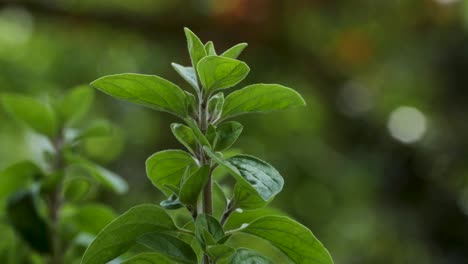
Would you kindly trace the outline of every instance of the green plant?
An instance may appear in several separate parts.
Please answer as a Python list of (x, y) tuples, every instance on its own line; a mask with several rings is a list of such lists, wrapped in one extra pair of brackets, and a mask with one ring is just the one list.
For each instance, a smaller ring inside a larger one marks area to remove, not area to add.
[[(212, 42), (204, 44), (191, 30), (185, 29), (192, 66), (187, 67), (172, 63), (173, 68), (194, 88), (195, 95), (158, 76), (135, 74), (121, 74), (106, 76), (91, 82), (92, 86), (114, 97), (173, 114), (185, 122), (172, 124), (171, 129), (175, 136), (188, 150), (168, 150), (157, 152), (146, 160), (147, 178), (168, 198), (159, 205), (143, 205), (132, 208), (103, 229), (87, 249), (82, 260), (82, 264), (103, 264), (118, 257), (126, 263), (270, 263), (269, 258), (254, 250), (260, 241), (267, 241), (268, 245), (279, 250), (286, 261), (297, 263), (329, 264), (333, 262), (328, 252), (307, 228), (288, 217), (267, 214), (273, 210), (264, 208), (283, 188), (283, 178), (271, 165), (255, 157), (247, 155), (230, 156), (228, 150), (241, 134), (243, 127), (240, 123), (228, 120), (242, 114), (286, 109), (305, 105), (303, 98), (292, 89), (276, 84), (254, 84), (231, 93), (226, 97), (220, 91), (234, 86), (244, 79), (250, 70), (246, 63), (236, 59), (247, 45), (243, 43), (235, 46), (218, 56)], [(220, 170), (224, 170), (234, 177), (235, 185), (232, 191), (222, 189), (213, 176)], [(245, 235), (254, 237), (255, 243), (244, 239), (240, 245), (235, 242)], [(246, 212), (233, 214), (237, 210), (253, 210)], [(227, 192), (232, 192), (232, 198), (226, 199)]]
[(33, 131), (47, 138), (48, 145), (43, 150), (38, 143), (33, 148), (42, 150), (44, 155), (38, 162), (22, 161), (12, 165), (0, 173), (0, 227), (8, 240), (13, 240), (11, 229), (20, 237), (29, 252), (25, 254), (27, 260), (20, 260), (21, 256), (12, 253), (15, 245), (3, 245), (5, 249), (4, 253), (0, 247), (0, 263), (29, 263), (35, 258), (36, 263), (70, 263), (78, 261), (89, 242), (97, 233), (115, 217), (114, 211), (103, 205), (89, 202), (96, 194), (96, 187), (99, 183), (119, 194), (127, 190), (127, 183), (118, 176), (86, 158), (82, 146), (91, 139), (114, 137), (113, 125), (103, 120), (98, 120), (78, 128), (76, 127), (91, 106), (94, 96), (94, 90), (86, 86), (79, 86), (60, 98), (51, 97), (47, 102), (18, 94), (4, 94), (1, 98), (2, 105), (11, 116), (25, 124)]

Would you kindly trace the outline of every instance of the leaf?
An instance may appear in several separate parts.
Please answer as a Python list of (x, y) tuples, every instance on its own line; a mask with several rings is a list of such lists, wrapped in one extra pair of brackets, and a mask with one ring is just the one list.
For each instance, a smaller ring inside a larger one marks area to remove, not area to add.
[(266, 216), (276, 215), (281, 216), (285, 216), (285, 213), (278, 209), (266, 207), (261, 209), (251, 210), (236, 210), (231, 214), (226, 222), (223, 226), (225, 230), (233, 230), (241, 227), (242, 225), (250, 223), (261, 217)]
[(192, 130), (199, 145), (206, 146), (211, 148), (211, 144), (210, 143), (200, 129), (195, 121), (191, 118), (186, 118), (185, 120), (186, 122)]
[(90, 180), (82, 177), (74, 177), (64, 182), (63, 191), (63, 196), (64, 196), (66, 200), (73, 202), (77, 202), (83, 199), (89, 192), (91, 188), (91, 185)]
[(174, 264), (174, 261), (168, 258), (157, 253), (142, 253), (132, 257), (127, 260), (124, 261), (120, 264)]
[(172, 210), (181, 208), (184, 206), (180, 201), (178, 196), (174, 193), (170, 195), (169, 198), (160, 202), (160, 206), (166, 209)]
[(256, 219), (245, 228), (241, 230), (241, 232), (259, 237), (268, 241), (273, 246), (277, 248), (287, 256), (293, 263), (302, 264), (310, 263), (323, 264), (332, 264), (333, 260), (328, 252), (321, 243), (312, 233), (309, 229), (297, 222), (283, 216), (267, 216)]
[(172, 124), (171, 125), (171, 130), (174, 135), (180, 143), (186, 147), (192, 154), (195, 154), (195, 152), (197, 145), (197, 141), (195, 136), (194, 133), (191, 128), (179, 123), (174, 123)]
[(214, 43), (212, 41), (208, 41), (205, 45), (205, 49), (206, 53), (208, 56), (213, 55), (217, 55), (216, 51), (215, 50)]
[(102, 77), (92, 82), (90, 85), (114, 97), (158, 110), (171, 113), (182, 118), (186, 116), (187, 112), (185, 101), (185, 94), (178, 86), (169, 81), (154, 75), (146, 75), (140, 74), (126, 73), (124, 74), (110, 75)]
[(175, 230), (176, 227), (169, 215), (160, 207), (153, 205), (141, 205), (132, 208), (122, 215), (114, 220), (101, 231), (87, 249), (82, 260), (82, 264), (99, 264), (106, 263), (122, 254), (135, 245), (137, 238), (147, 233)]
[(223, 105), (224, 103), (224, 94), (221, 92), (220, 92), (210, 98), (208, 102), (208, 113), (210, 114), (210, 118), (211, 122), (215, 122), (216, 121), (221, 117)]
[(206, 247), (207, 245), (212, 244), (224, 238), (225, 234), (221, 225), (215, 218), (209, 215), (205, 214), (199, 214), (195, 222), (195, 228), (196, 226), (195, 233), (197, 238), (202, 246)]
[(260, 254), (260, 253), (253, 250), (243, 248), (239, 248), (232, 257), (229, 263), (230, 264), (241, 264), (246, 263), (265, 264), (272, 264), (273, 262), (264, 256)]
[(196, 116), (198, 113), (198, 105), (197, 105), (195, 96), (192, 93), (185, 91), (184, 92), (186, 96), (186, 107), (188, 111), (188, 116)]
[(113, 172), (90, 161), (77, 155), (71, 153), (67, 153), (66, 156), (67, 161), (71, 163), (79, 166), (86, 170), (92, 176), (96, 179), (102, 184), (106, 187), (115, 192), (119, 194), (125, 193), (128, 189), (128, 186), (125, 180)]
[(61, 119), (65, 124), (69, 125), (73, 124), (81, 119), (87, 112), (91, 106), (94, 98), (94, 92), (91, 88), (86, 85), (82, 85), (84, 86), (79, 86), (69, 91), (60, 101), (58, 105), (58, 112)]
[(191, 246), (185, 242), (171, 235), (166, 234), (162, 233), (155, 232), (153, 233), (145, 234), (137, 239), (137, 242), (149, 248), (150, 249), (160, 253), (182, 263), (197, 263), (197, 256)]
[(233, 145), (237, 140), (243, 130), (243, 126), (239, 123), (234, 121), (230, 121), (220, 124), (216, 129), (216, 142), (215, 147), (214, 147), (216, 151), (222, 151), (227, 149)]
[(240, 43), (230, 48), (223, 53), (222, 52), (221, 56), (229, 58), (236, 59), (248, 45), (247, 43)]
[(84, 139), (89, 138), (94, 138), (111, 136), (113, 132), (114, 128), (108, 121), (104, 120), (98, 120), (93, 122), (89, 125), (83, 129), (71, 135), (71, 139), (68, 140), (74, 142)]
[(199, 197), (202, 190), (207, 183), (210, 171), (210, 167), (208, 165), (204, 165), (194, 173), (187, 179), (183, 182), (180, 192), (180, 199), (183, 203), (193, 205), (197, 203)]
[(172, 66), (179, 75), (188, 83), (196, 90), (194, 91), (200, 92), (200, 88), (199, 87), (198, 82), (194, 68), (189, 66), (183, 66), (176, 63), (171, 63)]
[(201, 60), (198, 64), (198, 75), (203, 86), (207, 93), (210, 93), (216, 90), (230, 88), (237, 84), (245, 78), (250, 70), (250, 68), (244, 62), (237, 60), (224, 57), (216, 56), (207, 56)]
[(281, 191), (284, 184), (284, 180), (277, 170), (269, 164), (255, 157), (247, 155), (237, 155), (225, 160), (221, 158), (207, 148), (205, 146), (204, 150), (215, 162), (224, 167), (234, 176), (242, 187), (253, 188), (260, 196), (264, 201), (268, 201)]
[(36, 205), (38, 197), (36, 192), (28, 190), (26, 191), (20, 191), (16, 193), (8, 200), (7, 207), (7, 214), (8, 220), (20, 236), (34, 249), (42, 253), (46, 253), (51, 251), (51, 242), (49, 238), (50, 230), (49, 226), (45, 220), (41, 215)]
[(191, 59), (192, 65), (196, 71), (198, 70), (197, 66), (199, 61), (204, 57), (207, 55), (206, 52), (205, 48), (203, 44), (199, 38), (189, 29), (188, 28), (184, 28), (185, 33), (187, 41), (188, 49)]
[(12, 165), (8, 167), (0, 173), (0, 200), (4, 199), (13, 193), (26, 188), (30, 187), (34, 180), (41, 178), (44, 176), (40, 168), (31, 161), (22, 161)]
[(58, 127), (57, 118), (50, 106), (44, 104), (36, 99), (20, 95), (8, 94), (2, 95), (2, 102), (5, 109), (11, 116), (20, 121), (36, 132), (53, 138), (58, 132)]
[(81, 206), (72, 208), (64, 209), (61, 213), (62, 222), (68, 225), (72, 226), (76, 233), (80, 232), (84, 232), (89, 234), (96, 235), (105, 227), (118, 216), (115, 213), (111, 208), (104, 205), (98, 204), (86, 204)]
[(276, 84), (253, 84), (229, 94), (226, 98), (223, 109), (222, 120), (247, 113), (264, 112), (283, 110), (295, 107), (304, 106), (305, 102), (301, 95), (292, 89)]
[(207, 247), (206, 251), (207, 253), (211, 258), (216, 260), (229, 257), (230, 256), (235, 253), (235, 249), (229, 246), (223, 244), (221, 245), (212, 245)]
[(187, 167), (192, 167), (194, 171), (196, 167), (196, 163), (194, 159), (191, 155), (184, 151), (178, 150), (165, 150), (154, 154), (146, 160), (146, 171), (148, 178), (152, 181), (153, 185), (163, 192), (166, 196), (170, 195), (172, 191), (166, 188), (164, 185), (168, 184), (176, 186), (179, 186), (182, 177)]
[(264, 207), (268, 204), (274, 199), (272, 198), (271, 198), (267, 201), (263, 200), (263, 199), (255, 189), (250, 188), (246, 188), (241, 184), (236, 184), (234, 188), (234, 198), (233, 198), (235, 205), (236, 208), (239, 208), (247, 210), (258, 209)]

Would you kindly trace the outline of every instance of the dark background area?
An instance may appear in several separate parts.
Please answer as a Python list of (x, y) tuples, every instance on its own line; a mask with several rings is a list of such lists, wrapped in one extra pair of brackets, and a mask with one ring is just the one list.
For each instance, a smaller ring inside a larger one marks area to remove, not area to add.
[[(237, 87), (256, 82), (279, 83), (293, 88), (303, 94), (308, 104), (306, 108), (286, 112), (242, 117), (245, 128), (237, 147), (244, 152), (258, 156), (276, 166), (285, 178), (285, 188), (273, 204), (308, 226), (327, 247), (337, 263), (468, 263), (468, 89), (468, 2), (463, 0), (359, 0), (353, 1), (307, 0), (199, 0), (66, 0), (4, 1), (0, 3), (0, 92), (17, 92), (41, 97), (58, 95), (71, 88), (107, 74), (134, 72), (159, 75), (189, 89), (170, 66), (170, 62), (190, 63), (182, 27), (188, 26), (205, 41), (213, 40), (218, 53), (239, 42), (248, 42), (249, 46), (240, 58), (251, 66), (250, 75)], [(181, 148), (170, 132), (169, 125), (177, 120), (171, 116), (119, 101), (98, 92), (90, 118), (109, 118), (121, 128), (113, 140), (95, 140), (88, 142), (85, 151), (129, 180), (130, 192), (125, 197), (103, 192), (99, 197), (121, 212), (136, 204), (160, 201), (161, 195), (147, 180), (144, 170), (144, 160), (154, 152), (169, 148)], [(39, 159), (44, 139), (28, 133), (1, 110), (0, 115), (0, 169), (23, 158)]]

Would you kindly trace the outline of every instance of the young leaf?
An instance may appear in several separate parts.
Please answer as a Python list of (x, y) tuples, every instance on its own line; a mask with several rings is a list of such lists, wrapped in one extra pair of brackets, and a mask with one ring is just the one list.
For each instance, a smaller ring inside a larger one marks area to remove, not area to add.
[(218, 55), (217, 54), (215, 50), (214, 43), (212, 41), (208, 41), (205, 45), (205, 49), (208, 56), (214, 55)]
[(216, 90), (230, 88), (237, 84), (245, 78), (250, 70), (250, 68), (244, 62), (237, 60), (224, 57), (216, 56), (207, 56), (201, 60), (198, 64), (198, 75), (203, 86), (206, 91), (210, 93)]
[(192, 130), (198, 143), (203, 146), (207, 146), (207, 147), (211, 148), (211, 144), (210, 143), (205, 136), (201, 131), (196, 122), (191, 118), (186, 118), (185, 120), (186, 122)]
[(191, 128), (179, 123), (175, 123), (171, 124), (171, 130), (174, 135), (180, 143), (184, 145), (192, 154), (195, 154), (195, 152), (197, 145), (197, 141), (195, 136)]
[(2, 95), (2, 102), (5, 110), (15, 118), (25, 124), (36, 132), (50, 137), (54, 137), (58, 131), (58, 124), (56, 115), (50, 107), (37, 100), (36, 99), (20, 95), (8, 94)]
[(196, 116), (198, 113), (198, 105), (197, 105), (195, 96), (192, 93), (185, 91), (184, 92), (186, 96), (186, 107), (188, 112), (188, 116)]
[(332, 264), (333, 261), (329, 253), (321, 243), (312, 233), (309, 229), (297, 222), (283, 216), (266, 216), (257, 219), (251, 223), (245, 228), (241, 230), (241, 232), (256, 236), (266, 240), (272, 245), (284, 253), (293, 263), (304, 264), (308, 263), (325, 264)]
[(174, 264), (174, 261), (168, 258), (157, 253), (143, 253), (136, 255), (120, 263), (123, 264)]
[(180, 192), (180, 199), (183, 203), (192, 205), (196, 204), (200, 195), (201, 191), (205, 185), (207, 183), (210, 171), (210, 167), (208, 165), (204, 165), (194, 173), (187, 179), (183, 182)]
[(194, 67), (195, 71), (198, 71), (197, 65), (200, 60), (207, 55), (205, 48), (203, 44), (199, 38), (189, 29), (188, 28), (184, 28), (185, 33), (187, 41), (188, 48), (192, 63), (193, 68)]
[(160, 202), (160, 206), (166, 209), (173, 210), (181, 208), (184, 206), (180, 201), (178, 196), (174, 193), (170, 195), (169, 198)]
[(260, 196), (264, 201), (268, 201), (281, 191), (284, 183), (284, 180), (277, 170), (269, 164), (255, 157), (247, 155), (237, 155), (225, 160), (222, 159), (206, 147), (203, 149), (215, 162), (224, 167), (234, 176), (242, 187), (253, 188)]
[(214, 147), (216, 151), (222, 151), (227, 149), (233, 145), (237, 140), (241, 133), (242, 133), (243, 127), (240, 123), (233, 121), (228, 121), (230, 122), (225, 122), (219, 125), (216, 129), (216, 143), (215, 147)]
[(138, 243), (143, 245), (154, 251), (158, 252), (180, 263), (197, 263), (197, 256), (191, 246), (185, 242), (171, 235), (166, 234), (158, 232), (149, 233), (142, 236), (137, 239)]
[[(200, 214), (197, 218), (195, 222), (195, 226), (196, 228), (195, 232), (198, 240), (200, 241), (202, 245), (206, 246), (217, 242), (225, 237), (225, 234), (221, 225), (215, 218), (209, 215), (205, 214)], [(212, 239), (214, 241), (208, 241)]]
[(67, 94), (63, 97), (58, 106), (58, 112), (62, 121), (66, 124), (69, 125), (73, 124), (84, 116), (91, 106), (92, 102), (94, 98), (94, 91), (90, 87), (82, 85), (84, 86), (79, 86), (73, 89)]
[(98, 180), (101, 184), (115, 192), (120, 194), (124, 193), (128, 190), (128, 186), (125, 180), (118, 175), (88, 160), (77, 155), (71, 153), (67, 153), (66, 158), (69, 163), (74, 164), (81, 167), (87, 171), (92, 176)]
[(246, 263), (265, 264), (273, 264), (273, 262), (258, 252), (253, 250), (243, 248), (239, 248), (232, 257), (229, 263), (230, 264), (241, 264)]
[(213, 259), (216, 260), (229, 257), (230, 256), (235, 253), (235, 249), (229, 246), (223, 244), (221, 245), (211, 245), (206, 248), (206, 251), (209, 256)]
[(279, 110), (283, 110), (295, 107), (304, 106), (305, 102), (301, 95), (292, 89), (276, 84), (253, 84), (229, 94), (226, 98), (222, 114), (222, 119), (224, 120), (239, 115), (249, 113), (274, 111)]
[(188, 83), (194, 88), (197, 93), (201, 91), (199, 87), (198, 82), (194, 68), (189, 66), (183, 66), (176, 63), (171, 63), (172, 66), (179, 75)]
[(191, 171), (197, 168), (196, 163), (192, 156), (186, 152), (179, 150), (165, 150), (154, 154), (146, 160), (146, 171), (148, 178), (152, 181), (153, 185), (163, 192), (166, 196), (170, 195), (172, 191), (166, 188), (164, 185), (168, 184), (176, 186), (179, 186), (182, 177), (187, 167), (191, 167)]
[(92, 82), (90, 85), (114, 97), (158, 110), (168, 112), (180, 117), (186, 117), (187, 111), (185, 101), (185, 94), (178, 86), (169, 81), (157, 76), (138, 74), (126, 73), (124, 74), (110, 75), (102, 77)]
[(213, 182), (213, 215), (216, 219), (220, 219), (221, 216), (226, 208), (227, 204), (227, 200), (223, 190), (217, 182)]
[(222, 52), (221, 56), (229, 58), (236, 59), (248, 45), (247, 43), (240, 43), (236, 45), (227, 50), (223, 53)]
[[(75, 208), (75, 207), (71, 209), (71, 212), (65, 213), (63, 213), (62, 222), (73, 227), (77, 232), (85, 232), (93, 235), (97, 235), (100, 231), (112, 221), (116, 218), (115, 212), (109, 207), (99, 204), (87, 204)], [(68, 210), (64, 209), (65, 212)]]
[(88, 248), (85, 253), (82, 260), (81, 264), (102, 264), (112, 260), (125, 252), (133, 246), (138, 238), (143, 235), (149, 233), (176, 230), (176, 227), (169, 215), (160, 207), (153, 205), (141, 205), (132, 208), (128, 211), (113, 221), (102, 230)]
[(224, 94), (221, 92), (211, 97), (208, 102), (208, 113), (209, 113), (211, 117), (210, 118), (211, 121), (214, 122), (220, 118), (222, 113), (222, 110), (224, 102)]

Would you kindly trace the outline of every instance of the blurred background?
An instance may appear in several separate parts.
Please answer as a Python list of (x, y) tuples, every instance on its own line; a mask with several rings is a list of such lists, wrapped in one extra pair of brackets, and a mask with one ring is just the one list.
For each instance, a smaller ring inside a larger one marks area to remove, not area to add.
[[(308, 226), (330, 251), (337, 263), (468, 263), (468, 91), (465, 87), (468, 82), (468, 0), (357, 0), (353, 1), (307, 0), (98, 0), (46, 0), (14, 1), (2, 0), (0, 4), (0, 92), (12, 92), (38, 96), (54, 95), (107, 74), (134, 72), (160, 75), (190, 90), (170, 66), (171, 61), (189, 65), (183, 27), (188, 26), (204, 41), (213, 40), (218, 53), (239, 42), (248, 42), (249, 46), (240, 58), (250, 65), (251, 73), (238, 87), (255, 82), (278, 83), (294, 88), (304, 95), (308, 104), (306, 108), (279, 113), (241, 117), (246, 129), (236, 146), (244, 152), (258, 156), (276, 166), (286, 180), (285, 188), (273, 204)], [(113, 140), (89, 140), (84, 149), (93, 157), (129, 180), (130, 192), (121, 197), (105, 192), (99, 198), (121, 212), (136, 204), (159, 201), (162, 197), (145, 177), (144, 160), (153, 153), (168, 148), (182, 148), (170, 132), (169, 125), (177, 120), (171, 116), (115, 100), (98, 92), (90, 118), (109, 118), (122, 129)], [(32, 135), (0, 109), (0, 168), (26, 158), (37, 159), (41, 156), (40, 145), (43, 139)]]

